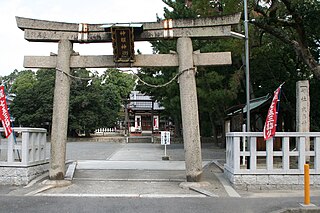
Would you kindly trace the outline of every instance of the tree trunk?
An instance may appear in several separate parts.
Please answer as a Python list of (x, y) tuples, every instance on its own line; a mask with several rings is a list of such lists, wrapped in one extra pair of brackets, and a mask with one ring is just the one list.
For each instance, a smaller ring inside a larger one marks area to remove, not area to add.
[(215, 123), (213, 117), (211, 113), (208, 113), (212, 129), (212, 131), (213, 141), (216, 145), (218, 141), (216, 128)]
[(221, 118), (220, 121), (222, 125), (222, 133), (221, 142), (221, 146), (219, 147), (225, 148), (226, 146), (226, 134), (225, 136), (226, 132), (225, 127), (225, 122), (223, 118)]
[(185, 3), (186, 7), (191, 8), (192, 6), (192, 0), (185, 0)]
[(174, 117), (175, 131), (175, 137), (179, 138), (180, 136), (181, 138), (181, 123), (179, 122), (181, 122), (179, 118), (176, 116)]
[(308, 47), (303, 44), (303, 43), (292, 40), (294, 41), (291, 42), (293, 46), (297, 56), (302, 59), (303, 62), (309, 67), (316, 78), (320, 80), (320, 66), (314, 58), (310, 51)]
[[(305, 29), (305, 25), (303, 21), (303, 18), (297, 11), (293, 6), (291, 0), (281, 0), (285, 5), (286, 9), (288, 10), (288, 14), (292, 15), (295, 24), (291, 26), (295, 32), (297, 36), (289, 36), (284, 32), (277, 29), (278, 26), (268, 25), (270, 24), (258, 21), (251, 22), (256, 26), (261, 29), (277, 38), (286, 44), (291, 44), (296, 54), (303, 62), (303, 63), (307, 65), (312, 72), (315, 78), (320, 79), (320, 66), (317, 60), (310, 51), (310, 48), (307, 42), (307, 38)], [(271, 18), (258, 7), (253, 8), (257, 14), (263, 15), (266, 18)], [(284, 21), (279, 21), (279, 19), (276, 20), (281, 23)]]

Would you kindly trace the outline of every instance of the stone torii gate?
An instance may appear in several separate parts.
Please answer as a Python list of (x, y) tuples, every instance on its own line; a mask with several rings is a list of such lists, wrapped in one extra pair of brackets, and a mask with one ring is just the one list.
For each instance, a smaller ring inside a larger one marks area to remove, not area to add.
[(234, 15), (210, 18), (167, 20), (157, 22), (128, 24), (125, 26), (134, 28), (134, 41), (149, 41), (163, 39), (177, 39), (177, 54), (165, 54), (135, 55), (133, 60), (126, 62), (114, 62), (114, 55), (91, 55), (84, 56), (74, 53), (73, 48), (73, 43), (87, 43), (112, 42), (112, 26), (121, 27), (116, 24), (104, 25), (106, 24), (82, 24), (58, 22), (32, 19), (20, 17), (16, 17), (17, 25), (24, 33), (25, 39), (32, 42), (58, 42), (58, 54), (49, 56), (24, 56), (24, 68), (56, 68), (56, 77), (54, 95), (52, 126), (51, 145), (51, 156), (49, 174), (51, 180), (64, 180), (65, 172), (66, 148), (68, 119), (70, 84), (69, 77), (70, 69), (75, 68), (97, 68), (120, 67), (179, 67), (179, 83), (181, 103), (183, 135), (185, 153), (186, 177), (188, 182), (194, 182), (199, 181), (202, 173), (202, 163), (200, 137), (195, 72), (195, 67), (199, 66), (226, 65), (231, 65), (231, 52), (209, 53), (201, 53), (198, 51), (193, 52), (192, 43), (191, 38), (202, 38), (206, 39), (216, 37), (226, 37), (231, 36), (231, 25), (239, 24), (240, 14), (234, 14)]

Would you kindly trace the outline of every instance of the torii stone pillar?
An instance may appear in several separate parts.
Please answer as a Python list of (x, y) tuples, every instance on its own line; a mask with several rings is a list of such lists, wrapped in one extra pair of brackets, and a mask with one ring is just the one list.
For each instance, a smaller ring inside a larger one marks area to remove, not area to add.
[(193, 60), (193, 51), (191, 38), (183, 37), (185, 38), (178, 38), (177, 43), (177, 49), (179, 61), (179, 71), (181, 74), (179, 78), (180, 97), (181, 103), (182, 122), (183, 130), (183, 135), (185, 155), (186, 173), (186, 177), (188, 182), (196, 182), (200, 181), (201, 176), (202, 172), (202, 162), (201, 151), (200, 136), (199, 123), (198, 110), (197, 95), (195, 73), (194, 65)]
[(58, 52), (56, 68), (56, 75), (54, 95), (53, 112), (52, 124), (51, 143), (51, 158), (50, 163), (49, 176), (51, 180), (63, 180), (65, 172), (66, 146), (68, 125), (69, 98), (70, 92), (70, 82), (69, 78), (66, 74), (70, 74), (70, 58), (73, 50), (72, 47), (72, 43), (68, 40), (60, 40), (58, 47)]
[[(228, 65), (232, 64), (230, 52), (215, 53), (193, 53), (191, 38), (228, 37), (232, 35), (231, 26), (239, 23), (241, 14), (237, 13), (229, 16), (191, 19), (164, 20), (159, 22), (142, 23), (143, 27), (138, 29), (138, 33), (135, 36), (135, 41), (153, 41), (156, 39), (178, 39), (177, 46), (177, 54), (135, 55), (136, 62), (130, 63), (115, 63), (112, 55), (83, 56), (77, 55), (71, 56), (72, 50), (72, 43), (93, 43), (112, 42), (111, 30), (110, 26), (114, 26), (114, 24), (109, 25), (56, 22), (17, 17), (17, 26), (25, 32), (24, 36), (26, 40), (34, 42), (59, 42), (58, 56), (25, 56), (24, 63), (24, 67), (29, 68), (57, 68), (55, 91), (52, 130), (52, 146), (51, 150), (50, 179), (59, 180), (64, 178), (68, 115), (69, 95), (70, 86), (68, 76), (70, 68), (93, 68), (122, 67), (178, 67), (181, 74), (179, 78), (182, 114), (187, 182), (199, 181), (202, 173), (202, 159), (201, 155), (198, 110), (195, 76), (194, 66), (209, 66)], [(173, 28), (167, 28), (168, 24)]]

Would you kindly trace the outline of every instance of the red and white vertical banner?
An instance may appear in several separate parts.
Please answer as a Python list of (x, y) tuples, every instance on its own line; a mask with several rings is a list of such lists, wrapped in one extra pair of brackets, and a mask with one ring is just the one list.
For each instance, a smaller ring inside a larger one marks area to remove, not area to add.
[(270, 105), (266, 119), (264, 127), (264, 140), (267, 140), (271, 138), (275, 135), (277, 125), (278, 107), (278, 103), (280, 100), (280, 96), (281, 88), (283, 84), (281, 84), (274, 92), (274, 94), (271, 105)]
[(2, 123), (2, 125), (4, 129), (6, 138), (8, 138), (12, 132), (11, 124), (10, 120), (10, 116), (7, 105), (6, 100), (6, 96), (4, 90), (4, 86), (0, 86), (0, 119)]
[(157, 116), (153, 116), (153, 130), (158, 130), (159, 128), (159, 116), (155, 115)]

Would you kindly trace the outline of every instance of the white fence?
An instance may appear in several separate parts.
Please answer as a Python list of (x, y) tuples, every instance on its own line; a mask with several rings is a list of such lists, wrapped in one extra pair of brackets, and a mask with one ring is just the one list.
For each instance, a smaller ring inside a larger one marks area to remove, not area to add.
[(114, 128), (100, 128), (95, 130), (95, 134), (100, 134), (109, 133), (113, 133), (117, 132), (117, 131), (116, 127), (112, 127)]
[[(8, 139), (0, 138), (0, 185), (26, 185), (33, 179), (47, 171), (49, 167), (49, 160), (46, 155), (46, 129), (36, 128), (14, 128), (14, 133), (19, 133), (19, 137), (14, 138), (14, 134), (11, 134)], [(0, 132), (3, 133), (3, 128), (0, 128)]]
[(95, 130), (94, 134), (91, 135), (94, 136), (108, 136), (106, 137), (115, 136), (124, 136), (125, 134), (125, 129), (120, 127), (120, 128), (113, 127), (111, 128), (100, 128)]
[[(8, 139), (0, 138), (0, 166), (31, 166), (36, 165), (40, 163), (45, 163), (49, 160), (46, 157), (46, 129), (38, 128), (14, 128), (14, 133), (19, 133), (19, 137), (14, 140), (14, 136), (15, 135), (11, 134)], [(3, 132), (3, 128), (0, 128), (0, 132)]]
[[(263, 141), (263, 133), (259, 132), (231, 132), (226, 134), (226, 156), (225, 173), (232, 184), (237, 188), (242, 188), (249, 189), (250, 187), (255, 189), (276, 188), (300, 188), (303, 183), (304, 165), (306, 162), (310, 164), (311, 183), (316, 186), (320, 186), (320, 133), (316, 132), (302, 133), (304, 132), (277, 132), (275, 137), (267, 141)], [(310, 143), (310, 147), (305, 145)]]

